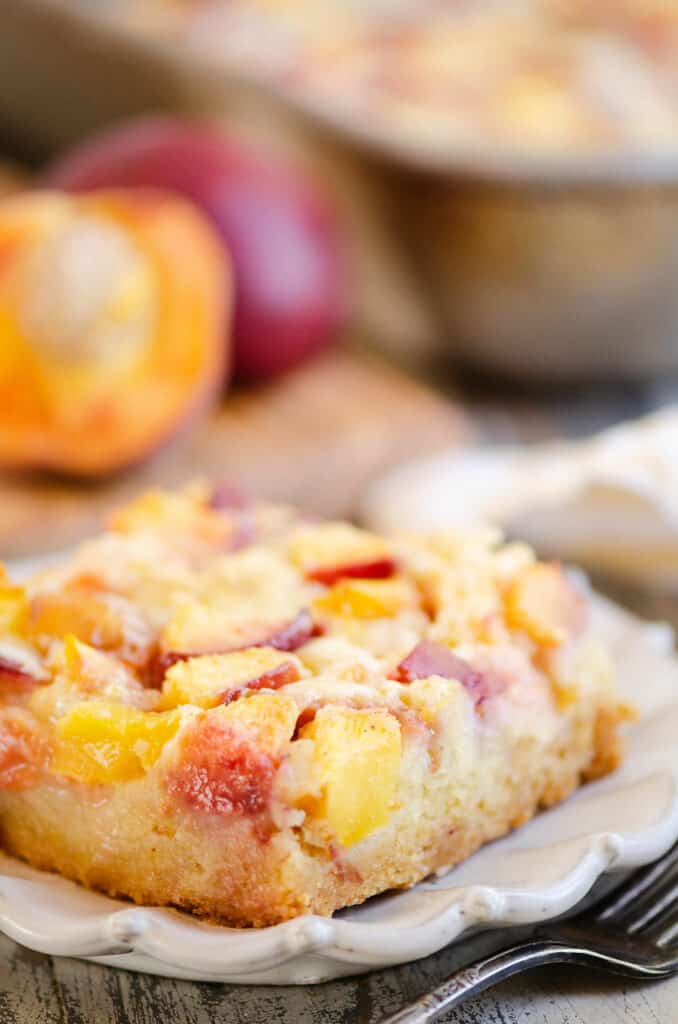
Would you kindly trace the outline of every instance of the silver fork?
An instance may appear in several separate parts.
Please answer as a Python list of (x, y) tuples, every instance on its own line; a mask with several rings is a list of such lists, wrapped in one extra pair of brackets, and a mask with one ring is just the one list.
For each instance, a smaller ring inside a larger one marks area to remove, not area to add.
[(659, 979), (678, 972), (678, 844), (657, 861), (636, 872), (623, 884), (588, 910), (568, 920), (538, 926), (527, 940), (462, 968), (435, 989), (425, 994), (400, 1011), (381, 1020), (378, 1024), (428, 1024), (472, 996), (518, 973), (536, 967), (559, 963), (593, 967), (639, 979)]

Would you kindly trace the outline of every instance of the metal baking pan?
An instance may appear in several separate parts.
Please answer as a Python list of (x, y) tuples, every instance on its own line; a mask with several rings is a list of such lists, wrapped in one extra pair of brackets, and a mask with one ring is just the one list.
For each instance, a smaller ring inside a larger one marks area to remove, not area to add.
[(425, 335), (453, 359), (488, 371), (527, 380), (557, 380), (598, 377), (643, 380), (678, 368), (678, 142), (660, 149), (558, 158), (520, 157), (486, 148), (453, 153), (406, 144), (387, 124), (367, 123), (308, 95), (281, 93), (270, 85), (180, 44), (135, 33), (97, 15), (98, 4), (75, 4), (62, 0), (7, 0), (0, 6), (0, 133), (25, 152), (38, 155), (55, 149), (114, 119), (150, 109), (224, 110), (235, 117), (289, 125), (320, 153), (340, 153), (345, 167), (377, 196), (371, 215), (388, 221), (384, 237), (401, 251), (387, 256), (400, 268), (390, 282), (390, 293), (410, 290), (414, 299), (399, 306), (420, 327), (400, 333), (415, 346)]

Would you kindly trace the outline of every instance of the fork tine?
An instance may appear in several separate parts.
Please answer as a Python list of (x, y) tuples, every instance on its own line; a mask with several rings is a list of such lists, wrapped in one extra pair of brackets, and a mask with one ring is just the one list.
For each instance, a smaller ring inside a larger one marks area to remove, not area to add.
[(652, 903), (657, 892), (662, 889), (667, 880), (678, 866), (678, 844), (650, 866), (634, 873), (626, 883), (616, 890), (605, 900), (597, 913), (594, 911), (595, 920), (600, 923), (620, 923), (625, 919), (635, 919), (642, 901), (643, 910)]
[(649, 931), (648, 935), (648, 939), (654, 942), (659, 947), (663, 949), (672, 946), (678, 939), (678, 920), (674, 911), (673, 916), (673, 923), (669, 925), (666, 921), (660, 922)]
[(678, 918), (678, 882), (674, 878), (669, 886), (663, 887), (658, 891), (653, 891), (654, 898), (650, 901), (644, 900), (643, 905), (638, 907), (637, 913), (633, 915), (627, 926), (627, 933), (636, 934), (643, 932), (648, 926), (656, 924), (658, 918), (668, 915)]
[(628, 929), (628, 933), (633, 937), (637, 935), (662, 947), (672, 944), (678, 936), (678, 881), (674, 881), (673, 885), (666, 889), (655, 905), (646, 910), (638, 921), (633, 923)]

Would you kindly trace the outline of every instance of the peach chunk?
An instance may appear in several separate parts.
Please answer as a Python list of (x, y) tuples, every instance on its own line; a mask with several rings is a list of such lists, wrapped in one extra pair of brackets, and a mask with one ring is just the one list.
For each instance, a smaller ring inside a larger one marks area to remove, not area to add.
[(162, 705), (167, 708), (185, 704), (208, 708), (230, 703), (246, 691), (266, 689), (274, 690), (298, 679), (300, 675), (298, 661), (289, 655), (269, 647), (254, 647), (238, 652), (194, 657), (174, 664), (167, 672), (162, 689)]
[(28, 693), (39, 683), (39, 679), (25, 666), (13, 658), (0, 655), (0, 694), (6, 699), (11, 696), (17, 696)]
[(396, 564), (387, 545), (381, 538), (345, 523), (324, 523), (299, 531), (291, 542), (289, 553), (291, 561), (310, 579), (329, 586), (344, 578), (382, 579), (392, 576), (396, 570)]
[(166, 634), (152, 666), (151, 680), (154, 685), (160, 686), (168, 670), (177, 663), (200, 656), (226, 654), (256, 647), (268, 647), (284, 652), (292, 652), (320, 633), (322, 628), (315, 624), (307, 609), (302, 609), (293, 619), (285, 623), (265, 623), (249, 621), (225, 621), (215, 625), (212, 632), (196, 636), (190, 646), (182, 650), (173, 649), (174, 635)]
[(53, 653), (50, 659), (50, 667), (53, 674), (52, 681), (35, 689), (30, 700), (30, 708), (37, 717), (45, 721), (53, 721), (62, 717), (67, 710), (82, 701), (94, 698), (128, 706), (151, 709), (157, 698), (155, 691), (146, 690), (136, 678), (132, 671), (113, 655), (97, 650), (69, 635), (65, 639), (62, 646)]
[(49, 745), (45, 729), (26, 710), (16, 707), (5, 707), (0, 709), (0, 791), (4, 789), (20, 789), (35, 784), (46, 766), (49, 753)]
[(285, 693), (255, 693), (247, 698), (215, 710), (222, 722), (247, 731), (256, 738), (256, 743), (273, 755), (278, 755), (293, 735), (299, 714), (297, 702)]
[(506, 681), (494, 673), (478, 670), (465, 660), (457, 656), (447, 646), (429, 641), (422, 641), (403, 659), (391, 674), (391, 678), (403, 683), (407, 683), (436, 676), (457, 681), (468, 691), (477, 707), (490, 697), (502, 692), (506, 687)]
[(339, 842), (346, 847), (356, 844), (388, 821), (396, 795), (400, 768), (402, 743), (400, 723), (388, 710), (378, 708), (363, 710), (325, 706), (318, 711), (314, 719), (302, 729), (300, 736), (314, 742), (313, 765), (322, 786), (322, 795), (314, 814), (324, 819)]
[(10, 584), (0, 578), (0, 636), (22, 636), (25, 629), (28, 612), (28, 602), (23, 587)]
[(363, 619), (373, 619), (395, 616), (401, 611), (416, 604), (416, 595), (410, 585), (404, 579), (394, 578), (383, 580), (341, 580), (313, 602), (314, 609), (321, 613), (346, 617), (353, 617)]
[(257, 816), (267, 812), (274, 778), (284, 747), (292, 736), (298, 713), (296, 703), (284, 694), (257, 694), (224, 707), (219, 707), (206, 712), (190, 726), (182, 736), (177, 761), (164, 778), (168, 794), (187, 809), (207, 814), (233, 814)]
[(164, 746), (175, 734), (182, 719), (178, 711), (146, 712), (107, 701), (85, 701), (76, 705), (55, 724), (56, 743), (50, 767), (53, 772), (66, 775), (83, 782), (107, 784), (128, 781), (142, 776), (158, 759)]
[(148, 659), (153, 641), (152, 631), (140, 613), (127, 598), (76, 581), (59, 591), (39, 593), (31, 601), (26, 629), (28, 637), (45, 650), (55, 640), (71, 634), (93, 647), (114, 653), (129, 665), (142, 666)]
[(261, 642), (278, 650), (289, 652), (295, 651), (313, 637), (323, 631), (314, 623), (310, 614), (307, 610), (303, 609), (290, 622), (282, 624), (272, 630)]
[(22, 678), (36, 681), (34, 676), (23, 668), (17, 660), (0, 655), (0, 682), (7, 680), (9, 681)]
[(525, 631), (537, 644), (547, 647), (559, 646), (584, 627), (586, 613), (584, 601), (559, 565), (538, 563), (526, 568), (509, 588), (506, 594), (506, 618), (509, 626)]
[(109, 519), (110, 526), (116, 533), (131, 534), (150, 531), (169, 540), (174, 548), (196, 552), (203, 550), (229, 551), (233, 549), (236, 531), (236, 523), (211, 507), (209, 503), (209, 490), (198, 482), (179, 493), (167, 493), (158, 489), (151, 489), (113, 513)]

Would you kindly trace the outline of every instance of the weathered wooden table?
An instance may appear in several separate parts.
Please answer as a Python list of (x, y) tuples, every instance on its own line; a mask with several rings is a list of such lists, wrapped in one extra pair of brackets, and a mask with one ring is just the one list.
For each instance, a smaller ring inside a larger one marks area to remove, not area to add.
[[(0, 939), (0, 1023), (7, 1024), (223, 1024), (372, 1024), (442, 978), (455, 959), (449, 952), (398, 969), (379, 972), (359, 979), (303, 988), (262, 987), (252, 988), (165, 980), (66, 959), (49, 958), (25, 950), (6, 939)], [(678, 1016), (678, 979), (645, 985), (627, 985), (600, 975), (561, 968), (531, 972), (473, 1000), (444, 1018), (450, 1024), (617, 1024), (674, 1024)]]
[[(496, 938), (481, 935), (425, 960), (351, 980), (304, 988), (255, 988), (182, 982), (129, 973), (74, 960), (52, 958), (27, 951), (0, 937), (0, 1024), (209, 1024), (371, 1024), (440, 981), (464, 960), (487, 953)], [(462, 1024), (608, 1024), (624, 1020), (630, 1024), (674, 1024), (678, 1019), (678, 979), (650, 984), (638, 984), (572, 969), (554, 968), (532, 972), (505, 984), (447, 1015), (446, 1021)], [(678, 395), (678, 384), (668, 382), (652, 388), (628, 390), (624, 392), (559, 395), (540, 402), (525, 397), (507, 403), (506, 398), (472, 394), (471, 403), (488, 438), (517, 439), (588, 433), (614, 420), (639, 414)], [(662, 595), (614, 594), (648, 617), (669, 619), (678, 627), (678, 601)]]

